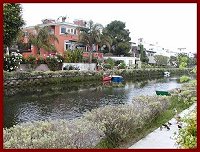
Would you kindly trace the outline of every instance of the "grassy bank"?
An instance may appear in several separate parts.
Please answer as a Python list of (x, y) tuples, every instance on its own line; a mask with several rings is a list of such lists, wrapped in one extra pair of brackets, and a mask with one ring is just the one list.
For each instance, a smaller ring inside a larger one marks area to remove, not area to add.
[(146, 136), (153, 131), (159, 127), (163, 125), (162, 124), (167, 122), (173, 118), (175, 114), (174, 109), (175, 108), (176, 108), (178, 113), (188, 108), (195, 102), (196, 102), (196, 82), (194, 81), (183, 85), (181, 93), (177, 93), (174, 91), (173, 90), (172, 95), (170, 98), (170, 104), (168, 108), (158, 115), (152, 121), (148, 121), (142, 128), (138, 128), (137, 130), (132, 130), (132, 132), (125, 137), (122, 142), (118, 143), (114, 143), (110, 141), (111, 140), (107, 138), (102, 140), (101, 141), (96, 147), (97, 148), (127, 148)]
[(174, 108), (176, 108), (178, 112), (180, 112), (188, 108), (192, 105), (192, 103), (188, 104), (186, 104), (183, 102), (183, 98), (181, 102), (178, 100), (178, 95), (171, 97), (171, 103), (168, 109), (166, 110), (153, 120), (152, 122), (145, 125), (144, 128), (138, 130), (138, 132), (135, 132), (126, 138), (126, 140), (123, 144), (122, 142), (120, 147), (119, 145), (119, 148), (127, 148), (129, 147), (152, 132), (156, 129), (160, 127), (163, 124), (167, 122), (173, 118), (175, 114), (174, 112)]

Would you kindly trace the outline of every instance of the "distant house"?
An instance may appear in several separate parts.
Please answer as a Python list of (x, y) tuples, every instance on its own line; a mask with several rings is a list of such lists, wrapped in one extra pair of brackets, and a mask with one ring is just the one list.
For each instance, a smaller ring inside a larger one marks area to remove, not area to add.
[(137, 64), (138, 61), (140, 61), (140, 54), (139, 47), (136, 43), (132, 42), (131, 43), (131, 49), (129, 53), (130, 53), (130, 57), (134, 57), (134, 63), (132, 64)]
[(118, 57), (114, 56), (112, 57), (104, 57), (105, 60), (109, 58), (110, 58), (116, 61), (124, 61), (124, 63), (127, 64), (125, 65), (129, 67), (130, 66), (136, 65), (138, 60), (137, 59), (136, 57)]
[[(88, 51), (87, 46), (80, 44), (77, 43), (78, 39), (78, 35), (80, 32), (78, 29), (78, 27), (86, 28), (86, 22), (83, 20), (76, 20), (72, 23), (64, 21), (67, 19), (64, 17), (63, 16), (61, 21), (57, 21), (52, 19), (46, 19), (42, 20), (42, 24), (36, 26), (43, 27), (47, 26), (51, 28), (50, 29), (49, 32), (55, 35), (58, 39), (59, 43), (55, 42), (52, 42), (52, 43), (55, 47), (57, 52), (62, 55), (63, 55), (66, 50), (83, 49), (81, 50)], [(24, 40), (25, 43), (28, 43), (28, 33), (36, 33), (35, 26), (31, 26), (23, 29), (25, 37)], [(36, 50), (35, 46), (31, 46), (28, 52), (23, 52), (22, 54), (25, 56), (29, 56), (30, 54), (35, 55), (37, 54), (37, 50)], [(40, 55), (45, 57), (46, 56), (51, 53), (52, 55), (52, 52), (49, 52), (41, 48)], [(94, 46), (94, 50), (98, 50), (98, 46)]]
[(154, 56), (156, 52), (155, 51), (147, 50), (146, 49), (146, 54), (149, 60), (148, 63), (151, 64), (156, 64), (156, 62)]

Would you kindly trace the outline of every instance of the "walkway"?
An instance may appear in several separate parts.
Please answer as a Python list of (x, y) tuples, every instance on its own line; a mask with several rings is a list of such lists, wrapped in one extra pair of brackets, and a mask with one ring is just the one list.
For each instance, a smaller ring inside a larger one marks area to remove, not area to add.
[[(160, 128), (157, 129), (142, 139), (130, 147), (128, 148), (131, 149), (176, 149), (177, 147), (176, 142), (173, 138), (175, 132), (178, 132), (178, 127), (174, 118), (172, 118), (169, 122), (173, 124), (170, 126), (170, 130), (168, 130), (165, 128), (164, 127), (161, 131)], [(179, 114), (182, 118), (183, 117), (189, 114), (190, 112), (196, 108), (196, 104), (193, 104), (191, 107), (183, 111)]]

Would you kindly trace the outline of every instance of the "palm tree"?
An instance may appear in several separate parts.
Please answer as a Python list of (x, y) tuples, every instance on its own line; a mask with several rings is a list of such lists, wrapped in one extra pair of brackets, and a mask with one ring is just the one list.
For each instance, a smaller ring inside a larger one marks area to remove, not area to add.
[(103, 28), (104, 27), (100, 24), (94, 24), (93, 21), (89, 21), (88, 23), (88, 27), (86, 28), (81, 28), (79, 27), (78, 29), (80, 32), (78, 40), (79, 43), (84, 43), (82, 44), (86, 45), (89, 50), (90, 54), (89, 59), (90, 64), (91, 62), (91, 54), (93, 50), (93, 45), (97, 45), (101, 46), (105, 44), (106, 45), (110, 48), (111, 42), (109, 38), (107, 37), (109, 36), (104, 35), (102, 34)]
[(107, 46), (107, 47), (109, 51), (109, 53), (110, 53), (112, 42), (113, 42), (111, 37), (110, 37), (105, 29), (104, 28), (101, 35), (101, 39), (100, 37), (101, 41), (98, 45), (101, 47)]
[(37, 26), (35, 26), (35, 29), (36, 33), (34, 34), (30, 33), (29, 36), (29, 42), (34, 46), (37, 48), (37, 53), (40, 54), (40, 50), (43, 48), (44, 50), (52, 52), (52, 51), (55, 52), (56, 50), (55, 46), (51, 43), (55, 41), (59, 43), (58, 38), (53, 34), (49, 32), (50, 27), (46, 26), (42, 28), (40, 28)]

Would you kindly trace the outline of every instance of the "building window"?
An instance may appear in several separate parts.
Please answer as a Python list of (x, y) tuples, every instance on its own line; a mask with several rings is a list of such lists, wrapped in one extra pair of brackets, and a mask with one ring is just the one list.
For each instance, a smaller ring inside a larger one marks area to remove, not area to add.
[(61, 27), (61, 34), (65, 34), (66, 32), (66, 28), (65, 27)]
[(131, 66), (133, 64), (132, 60), (129, 60), (129, 66)]
[(49, 33), (52, 34), (54, 34), (54, 29), (49, 29)]
[(68, 33), (70, 33), (70, 29), (68, 29)]
[(33, 34), (36, 35), (37, 34), (36, 30), (33, 30)]
[(73, 34), (73, 29), (71, 29), (71, 33)]
[(74, 35), (76, 35), (76, 29), (74, 29)]
[(26, 30), (24, 33), (25, 38), (26, 37), (28, 36), (28, 32)]
[(67, 50), (74, 50), (75, 48), (75, 42), (68, 41), (64, 43), (64, 49)]

